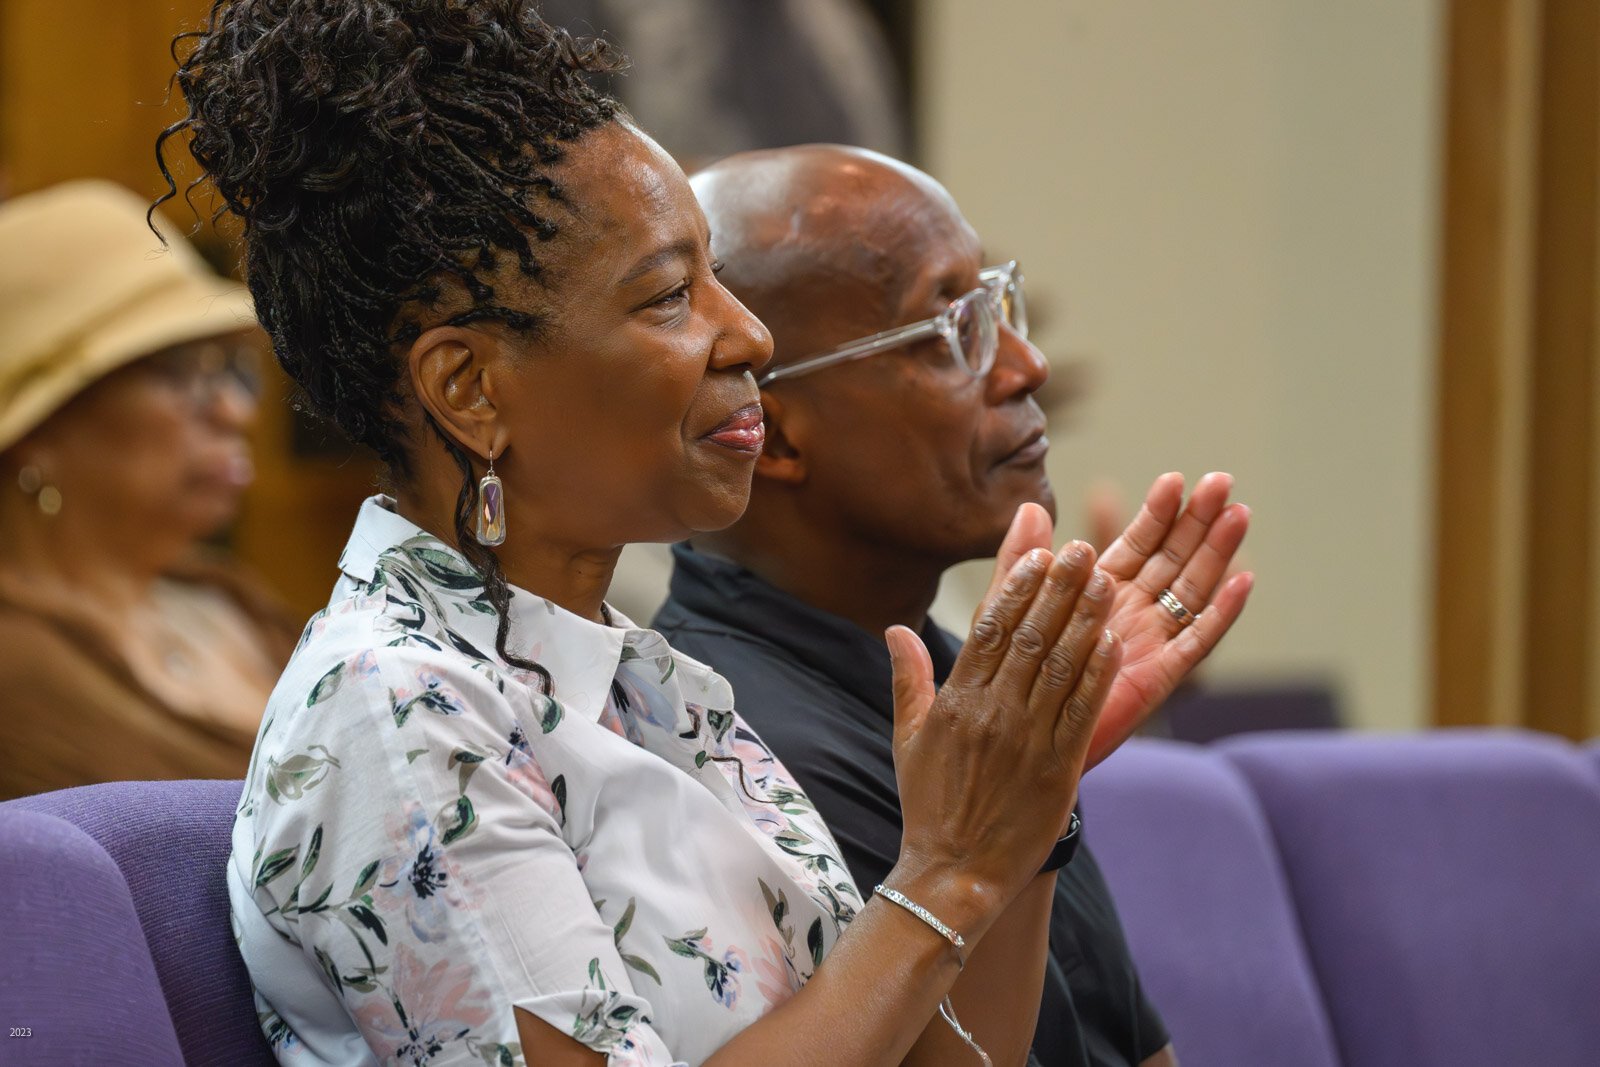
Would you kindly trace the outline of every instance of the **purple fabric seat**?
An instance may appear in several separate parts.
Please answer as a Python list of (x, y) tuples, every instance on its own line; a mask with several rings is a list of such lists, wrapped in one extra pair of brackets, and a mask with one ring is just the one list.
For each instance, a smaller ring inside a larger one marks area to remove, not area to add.
[(17, 807), (54, 814), (78, 826), (107, 851), (125, 876), (188, 1067), (273, 1067), (277, 1063), (260, 1031), (247, 972), (232, 936), (224, 875), (234, 811), (242, 789), (241, 781), (111, 782), (24, 798), (0, 806), (0, 811)]
[(1270, 730), (1299, 729), (1338, 729), (1342, 724), (1336, 695), (1332, 686), (1311, 682), (1306, 683), (1223, 687), (1202, 686), (1180, 691), (1169, 700), (1150, 725), (1154, 735), (1203, 744), (1227, 736)]
[(1262, 735), (1223, 742), (1221, 750), (1249, 779), (1271, 824), (1344, 1062), (1362, 1067), (1465, 1067), (1513, 1064), (1574, 1067), (1600, 1062), (1600, 793), (1593, 767), (1575, 747), (1555, 739), (1503, 732), (1451, 731), (1412, 737)]
[(125, 880), (110, 856), (84, 832), (58, 817), (0, 805), (0, 941), (6, 957), (0, 968), (0, 1003), (8, 1032), (0, 1049), (0, 1062), (10, 1065), (123, 1064), (182, 1067), (183, 1060), (161, 988)]
[(1086, 835), (1111, 884), (1142, 979), (1167, 1023), (1183, 1067), (1336, 1067), (1339, 1061), (1266, 822), (1250, 790), (1236, 770), (1204, 749), (1176, 742), (1134, 740), (1085, 777), (1081, 787)]

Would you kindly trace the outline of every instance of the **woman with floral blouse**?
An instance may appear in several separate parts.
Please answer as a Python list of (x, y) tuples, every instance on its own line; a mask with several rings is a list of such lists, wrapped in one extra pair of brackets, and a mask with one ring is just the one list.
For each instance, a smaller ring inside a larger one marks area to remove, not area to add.
[(892, 628), (905, 833), (900, 861), (879, 892), (853, 885), (814, 807), (738, 715), (727, 683), (603, 603), (620, 547), (723, 527), (742, 513), (764, 430), (754, 374), (772, 358), (769, 334), (716, 280), (705, 221), (678, 166), (585, 78), (616, 66), (612, 53), (544, 25), (528, 0), (219, 0), (205, 29), (181, 41), (178, 80), (190, 110), (162, 141), (180, 134), (243, 231), (256, 310), (307, 402), (389, 463), (392, 490), (362, 507), (327, 608), (311, 620), (269, 703), (237, 817), (228, 876), (237, 934), (272, 1046), (283, 1064), (779, 1065), (945, 1063), (1022, 1062), (1037, 1010), (1053, 847), (1067, 826), (1096, 713), (1119, 666), (1119, 641), (1103, 629), (1110, 591), (1085, 544), (1050, 555), (1048, 518), (1026, 505), (957, 671), (935, 696), (926, 651), (908, 629)]

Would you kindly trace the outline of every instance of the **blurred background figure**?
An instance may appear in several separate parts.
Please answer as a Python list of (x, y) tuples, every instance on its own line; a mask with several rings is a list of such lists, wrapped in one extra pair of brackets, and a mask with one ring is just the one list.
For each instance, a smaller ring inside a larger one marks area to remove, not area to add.
[(540, 11), (551, 23), (610, 38), (629, 58), (629, 67), (606, 85), (688, 170), (735, 151), (813, 142), (849, 143), (903, 157), (911, 145), (904, 97), (905, 62), (896, 52), (894, 32), (909, 22), (908, 4), (893, 0), (762, 0), (546, 0)]
[(0, 798), (105, 780), (242, 776), (267, 694), (291, 648), (297, 627), (264, 592), (203, 542), (228, 527), (254, 474), (247, 433), (256, 415), (262, 341), (244, 288), (213, 273), (182, 237), (169, 233), (166, 250), (146, 223), (144, 200), (111, 183), (82, 180), (0, 203), (0, 539)]

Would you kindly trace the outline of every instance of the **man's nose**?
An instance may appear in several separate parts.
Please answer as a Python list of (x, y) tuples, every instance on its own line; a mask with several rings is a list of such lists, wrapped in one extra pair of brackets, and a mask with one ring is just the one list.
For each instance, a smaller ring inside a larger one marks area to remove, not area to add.
[(1007, 324), (1003, 323), (999, 327), (995, 362), (986, 379), (986, 393), (991, 403), (1000, 403), (1018, 396), (1030, 395), (1042, 387), (1049, 377), (1049, 364), (1041, 351)]

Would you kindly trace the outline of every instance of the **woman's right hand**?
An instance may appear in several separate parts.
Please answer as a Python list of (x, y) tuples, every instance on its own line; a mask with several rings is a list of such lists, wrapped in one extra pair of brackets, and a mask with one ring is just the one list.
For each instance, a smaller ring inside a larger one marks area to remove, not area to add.
[[(1037, 872), (1069, 819), (1098, 713), (1119, 666), (1121, 642), (1103, 628), (1111, 606), (1110, 583), (1097, 567), (1095, 550), (1084, 542), (1071, 542), (1054, 556), (1043, 546), (1030, 549), (1003, 575), (999, 573), (978, 611), (970, 635), (945, 684), (935, 692), (929, 655), (916, 634), (905, 627), (892, 627), (887, 636), (894, 672), (895, 724), (894, 749), (904, 826), (900, 857), (887, 882), (955, 927), (970, 941), (981, 934)], [(1029, 503), (1020, 508), (1000, 558), (1016, 558), (1017, 541), (1048, 546), (1051, 522), (1043, 509)]]

